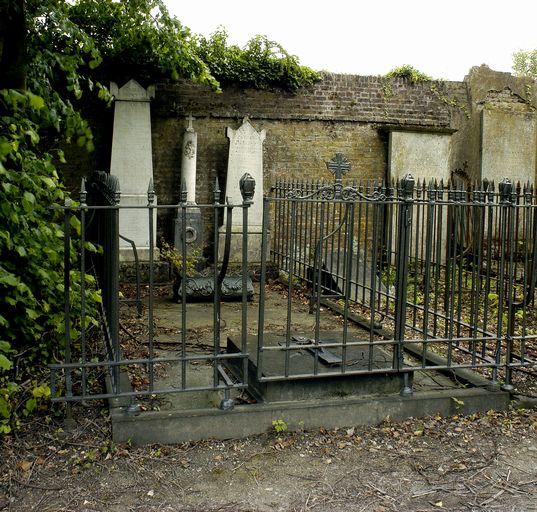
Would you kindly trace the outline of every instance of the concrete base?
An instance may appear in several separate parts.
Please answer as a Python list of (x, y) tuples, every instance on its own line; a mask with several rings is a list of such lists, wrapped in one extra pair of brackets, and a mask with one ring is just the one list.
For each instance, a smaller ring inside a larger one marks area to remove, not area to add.
[[(134, 252), (131, 246), (127, 247), (124, 246), (119, 248), (119, 259), (120, 263), (134, 263), (135, 259)], [(151, 253), (149, 247), (144, 246), (138, 247), (137, 245), (136, 249), (139, 263), (145, 262), (149, 262)], [(159, 258), (159, 252), (158, 248), (154, 247), (153, 252), (153, 261), (157, 261)]]
[[(248, 260), (248, 265), (262, 262), (261, 247), (263, 238), (260, 227), (254, 226), (249, 228), (248, 237), (248, 250), (247, 254)], [(229, 261), (232, 263), (241, 263), (242, 261), (243, 232), (241, 227), (237, 228), (232, 228), (230, 250), (230, 257)], [(219, 236), (219, 260), (222, 260), (224, 255), (225, 239), (225, 231), (222, 227)], [(270, 236), (267, 235), (266, 251), (265, 258), (268, 259), (268, 253), (270, 245)]]
[(509, 406), (510, 394), (505, 392), (490, 392), (479, 388), (416, 392), (410, 397), (402, 397), (397, 394), (381, 396), (368, 396), (353, 398), (300, 401), (265, 404), (240, 405), (229, 411), (212, 408), (176, 411), (143, 412), (137, 417), (127, 416), (127, 407), (111, 408), (113, 440), (117, 442), (132, 442), (137, 445), (156, 443), (172, 444), (213, 438), (218, 439), (240, 438), (270, 431), (274, 420), (284, 420), (290, 430), (302, 428), (310, 429), (322, 427), (329, 428), (380, 423), (388, 417), (396, 421), (439, 414), (444, 416), (482, 412), (492, 409), (505, 410)]
[[(346, 352), (346, 373), (342, 373), (342, 364), (327, 365), (318, 359), (317, 375), (313, 377), (315, 360), (313, 347), (306, 346), (301, 350), (294, 350), (289, 352), (287, 372), (288, 378), (283, 377), (286, 363), (285, 336), (266, 333), (264, 339), (264, 347), (280, 347), (281, 350), (263, 350), (261, 378), (258, 378), (257, 355), (257, 336), (247, 336), (248, 370), (248, 391), (259, 402), (274, 402), (317, 399), (342, 398), (346, 396), (359, 396), (375, 394), (387, 394), (400, 392), (404, 385), (404, 373), (385, 372), (381, 369), (390, 367), (391, 356), (379, 348), (375, 346), (371, 359), (373, 373), (363, 375), (355, 372), (367, 371), (369, 360), (369, 346), (349, 346)], [(320, 332), (321, 343), (341, 343), (341, 334), (334, 332)], [(239, 353), (240, 337), (228, 338), (227, 353)], [(227, 364), (234, 364), (231, 368), (239, 377), (242, 371), (240, 359), (230, 359)], [(342, 350), (338, 347), (329, 349), (328, 353), (336, 359), (342, 359)], [(412, 386), (413, 372), (408, 372), (408, 383)], [(349, 336), (349, 342), (358, 341)]]

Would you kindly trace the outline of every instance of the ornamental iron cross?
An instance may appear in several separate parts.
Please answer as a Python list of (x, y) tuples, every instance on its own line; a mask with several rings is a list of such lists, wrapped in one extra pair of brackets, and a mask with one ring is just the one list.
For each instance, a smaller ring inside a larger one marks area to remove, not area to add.
[(351, 169), (351, 164), (343, 154), (338, 152), (330, 161), (326, 163), (329, 170), (334, 175), (337, 182), (341, 181), (343, 175), (347, 174)]

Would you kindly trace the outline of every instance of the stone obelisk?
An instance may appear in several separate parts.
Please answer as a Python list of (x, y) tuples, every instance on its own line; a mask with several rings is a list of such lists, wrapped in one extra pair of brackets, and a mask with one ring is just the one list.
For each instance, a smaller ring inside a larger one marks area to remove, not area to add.
[[(133, 208), (121, 209), (119, 215), (119, 233), (134, 242), (140, 259), (148, 262), (150, 245), (149, 236), (149, 217), (147, 209), (148, 199), (147, 193), (149, 184), (153, 177), (151, 133), (150, 101), (154, 94), (154, 86), (145, 89), (132, 79), (120, 88), (115, 83), (111, 83), (110, 90), (115, 99), (115, 103), (110, 173), (117, 176), (119, 180), (121, 193), (120, 206), (140, 206), (141, 208)], [(132, 261), (134, 256), (130, 243), (120, 238), (120, 261)], [(156, 212), (153, 227), (156, 228)], [(155, 247), (155, 235), (153, 236), (153, 247)]]

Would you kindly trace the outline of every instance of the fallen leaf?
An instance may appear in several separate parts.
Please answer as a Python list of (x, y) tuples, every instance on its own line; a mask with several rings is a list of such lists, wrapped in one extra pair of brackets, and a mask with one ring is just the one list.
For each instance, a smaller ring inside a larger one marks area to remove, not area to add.
[(23, 470), (21, 471), (26, 471), (30, 470), (33, 464), (32, 462), (28, 461), (22, 461), (17, 464), (17, 468)]

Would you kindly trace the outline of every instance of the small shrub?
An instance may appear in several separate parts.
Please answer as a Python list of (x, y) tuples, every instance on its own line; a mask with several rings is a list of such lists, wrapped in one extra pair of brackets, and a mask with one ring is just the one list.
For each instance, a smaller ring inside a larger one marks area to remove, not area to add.
[(415, 83), (421, 81), (429, 81), (434, 80), (430, 76), (414, 68), (413, 66), (407, 64), (402, 66), (394, 68), (385, 75), (388, 78), (403, 78), (408, 79), (411, 83)]
[(278, 420), (273, 420), (272, 422), (272, 426), (275, 432), (280, 433), (284, 432), (288, 429), (288, 425), (287, 424), (284, 420), (280, 419)]

